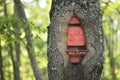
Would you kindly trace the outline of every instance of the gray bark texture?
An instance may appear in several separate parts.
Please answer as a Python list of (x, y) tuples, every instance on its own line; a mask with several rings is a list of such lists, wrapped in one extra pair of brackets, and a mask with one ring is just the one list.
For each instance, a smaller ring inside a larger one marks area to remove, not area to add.
[[(100, 80), (102, 69), (103, 69), (104, 59), (103, 52), (104, 54), (104, 41), (102, 25), (102, 18), (99, 1), (97, 0), (52, 0), (52, 4), (50, 12), (50, 24), (48, 28), (48, 53), (47, 51), (48, 58), (48, 74), (49, 80)], [(67, 49), (67, 33), (68, 23), (72, 15), (76, 15), (79, 19), (81, 23), (82, 28), (83, 27), (86, 40), (86, 46), (88, 50), (87, 54), (84, 57), (82, 61), (75, 65), (71, 63), (70, 62), (68, 57), (69, 57), (65, 52)]]

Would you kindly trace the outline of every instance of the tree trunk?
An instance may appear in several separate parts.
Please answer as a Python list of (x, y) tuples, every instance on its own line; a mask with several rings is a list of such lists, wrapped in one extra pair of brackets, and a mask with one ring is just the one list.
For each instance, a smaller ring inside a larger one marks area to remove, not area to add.
[[(19, 56), (20, 52), (20, 43), (18, 41), (15, 45), (16, 50), (15, 48), (16, 52), (16, 57), (14, 56), (13, 49), (13, 44), (11, 43), (8, 44), (9, 50), (9, 52), (7, 53), (9, 53), (13, 64), (14, 76), (14, 80), (20, 80), (20, 73), (19, 66), (20, 60), (19, 62), (20, 57), (19, 59), (20, 55)], [(4, 13), (7, 19), (8, 16), (7, 13), (6, 0), (4, 0)], [(18, 27), (16, 28), (15, 26), (15, 30), (18, 35), (19, 32), (19, 28)], [(8, 37), (11, 37), (11, 35), (8, 35)], [(15, 33), (15, 35), (16, 35), (16, 34)]]
[[(4, 76), (3, 65), (3, 61), (2, 52), (2, 48), (1, 41), (2, 41), (0, 36), (0, 80), (5, 80)], [(6, 16), (6, 0), (4, 0), (4, 13)]]
[[(15, 68), (14, 73), (15, 78), (14, 76), (15, 80), (21, 80), (20, 77), (20, 68), (19, 70), (20, 62), (20, 42), (18, 41), (19, 42), (15, 42), (15, 50), (16, 56), (13, 57), (17, 57), (15, 59), (14, 67), (15, 65), (14, 70)], [(15, 30), (16, 30), (16, 29), (15, 28)], [(18, 32), (19, 32), (19, 31), (18, 30)]]
[[(104, 44), (103, 32), (101, 20), (101, 12), (99, 2), (98, 0), (57, 0), (53, 0), (52, 3), (50, 14), (50, 22), (51, 22), (48, 28), (48, 53), (47, 51), (48, 59), (48, 74), (49, 80), (100, 80), (102, 69), (103, 69), (104, 57), (103, 58), (104, 47), (103, 42)], [(66, 53), (67, 47), (67, 33), (68, 23), (70, 19), (73, 15), (76, 15), (79, 19), (83, 28), (86, 40), (86, 47), (88, 50), (87, 54), (86, 54), (82, 60), (82, 61), (75, 65), (70, 62), (68, 58), (69, 57)]]
[(8, 53), (10, 56), (12, 61), (14, 74), (14, 80), (20, 80), (20, 73), (18, 64), (16, 60), (15, 61), (15, 57), (13, 51), (13, 47), (12, 43), (9, 43), (8, 46), (9, 48)]
[[(14, 80), (16, 80), (15, 68), (15, 64), (13, 51), (13, 47), (12, 43), (9, 43), (8, 46), (8, 53), (10, 56), (13, 66), (14, 76)], [(10, 35), (9, 36), (10, 38)]]
[[(114, 48), (113, 47), (115, 46), (112, 46), (111, 45), (112, 42), (112, 45), (115, 44), (111, 41), (110, 40), (112, 40), (113, 36), (111, 34), (111, 37), (110, 35), (108, 39), (106, 36), (105, 41), (106, 39), (106, 45), (108, 49), (108, 56), (110, 61), (109, 65), (110, 63), (110, 71), (112, 76), (112, 80), (117, 80), (115, 72), (115, 62), (113, 52), (114, 52)], [(110, 39), (110, 38), (111, 38), (112, 39)]]
[(42, 80), (41, 72), (40, 71), (36, 58), (35, 49), (34, 51), (33, 43), (31, 42), (33, 42), (32, 38), (32, 34), (30, 26), (29, 27), (28, 23), (24, 10), (22, 6), (22, 4), (20, 0), (14, 0), (16, 10), (17, 14), (16, 12), (18, 18), (23, 22), (26, 24), (28, 24), (23, 27), (23, 28), (25, 32), (25, 36), (27, 43), (26, 47), (27, 49), (28, 54), (30, 59), (31, 64), (34, 74), (36, 80)]
[(15, 60), (15, 57), (13, 53), (13, 47), (12, 43), (9, 43), (8, 46), (9, 48), (8, 53), (10, 56), (12, 61), (14, 74), (14, 80), (20, 80), (20, 73), (18, 64)]
[(4, 74), (3, 67), (3, 63), (2, 52), (1, 39), (0, 37), (0, 80), (4, 80)]
[[(15, 54), (16, 54), (15, 58), (16, 56), (15, 61), (15, 72), (13, 73), (15, 73), (14, 77), (15, 75), (15, 80), (21, 80), (20, 77), (20, 68), (19, 70), (20, 66), (20, 41), (19, 39), (16, 43), (15, 41)], [(16, 38), (19, 37), (20, 37), (20, 26), (16, 23), (14, 26), (14, 30), (16, 34), (15, 35)], [(16, 8), (14, 8), (14, 14), (16, 17)], [(17, 34), (17, 37), (16, 36)]]

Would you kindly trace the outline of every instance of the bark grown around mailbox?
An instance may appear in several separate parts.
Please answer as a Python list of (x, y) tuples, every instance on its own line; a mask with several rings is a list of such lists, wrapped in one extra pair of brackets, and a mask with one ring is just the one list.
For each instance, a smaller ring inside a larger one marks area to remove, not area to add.
[[(104, 40), (103, 36), (102, 21), (101, 23), (102, 18), (99, 1), (97, 0), (52, 0), (52, 4), (50, 12), (50, 24), (48, 28), (48, 50), (47, 54), (48, 56), (48, 74), (49, 80), (100, 80), (101, 76), (101, 73), (103, 68), (104, 58), (103, 54), (104, 50)], [(76, 15), (79, 19), (83, 28), (85, 36), (86, 42), (86, 46), (88, 51), (86, 55), (84, 57), (82, 61), (75, 65), (73, 64), (69, 61), (69, 57), (66, 53), (65, 51), (67, 50), (67, 35), (68, 23), (70, 19), (73, 15)]]

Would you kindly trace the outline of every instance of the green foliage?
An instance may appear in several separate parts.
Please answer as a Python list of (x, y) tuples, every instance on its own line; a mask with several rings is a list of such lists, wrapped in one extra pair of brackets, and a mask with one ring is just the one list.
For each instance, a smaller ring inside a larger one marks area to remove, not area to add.
[[(29, 59), (27, 52), (25, 48), (26, 44), (26, 42), (24, 38), (25, 37), (25, 33), (23, 29), (24, 27), (28, 25), (30, 26), (32, 30), (33, 42), (36, 54), (37, 54), (37, 57), (38, 63), (44, 78), (44, 80), (47, 80), (47, 58), (46, 54), (47, 48), (46, 41), (47, 43), (47, 26), (49, 23), (49, 16), (48, 18), (50, 6), (51, 1), (47, 0), (32, 0), (26, 1), (28, 0), (22, 0), (27, 17), (29, 21), (27, 24), (25, 24), (19, 20), (19, 19), (15, 17), (13, 13), (14, 9), (13, 4), (13, 0), (9, 0), (11, 1), (6, 1), (7, 5), (7, 16), (5, 16), (4, 11), (4, 5), (0, 6), (1, 13), (0, 11), (1, 18), (0, 16), (0, 39), (2, 39), (1, 45), (2, 47), (2, 51), (3, 63), (4, 68), (3, 69), (5, 73), (4, 74), (5, 80), (13, 80), (13, 65), (9, 54), (8, 53), (8, 47), (7, 47), (9, 43), (11, 43), (13, 44), (17, 42), (20, 42), (21, 46), (21, 55), (20, 66), (21, 80), (35, 80), (34, 77), (33, 73)], [(20, 32), (15, 31), (16, 25), (19, 25), (20, 29)], [(15, 58), (15, 50), (13, 52)], [(45, 4), (41, 6), (40, 4)], [(13, 48), (15, 49), (15, 47)]]
[[(113, 57), (115, 65), (114, 64), (115, 68), (115, 73), (117, 80), (119, 80), (120, 79), (120, 75), (118, 74), (120, 74), (119, 70), (120, 70), (119, 66), (120, 64), (118, 61), (120, 60), (120, 57), (117, 56), (120, 56), (119, 51), (120, 53), (120, 50), (118, 49), (120, 46), (119, 47), (120, 40), (119, 35), (120, 37), (120, 16), (119, 18), (120, 14), (120, 4), (119, 0), (108, 0), (106, 1), (102, 0), (101, 3), (101, 7), (103, 15), (103, 25), (105, 38), (105, 42), (106, 40), (109, 41), (104, 43), (109, 44), (110, 47), (112, 52), (113, 52)], [(102, 80), (113, 80), (112, 77), (111, 68), (113, 67), (110, 67), (110, 59), (109, 54), (110, 50), (109, 52), (108, 46), (106, 46), (105, 51), (105, 61), (104, 68), (102, 76)]]

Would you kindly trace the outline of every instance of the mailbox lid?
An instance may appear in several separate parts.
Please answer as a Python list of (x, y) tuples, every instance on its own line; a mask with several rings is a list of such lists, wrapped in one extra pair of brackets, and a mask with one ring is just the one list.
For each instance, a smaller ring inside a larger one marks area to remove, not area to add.
[(69, 21), (70, 24), (79, 24), (80, 23), (79, 19), (75, 16), (73, 15)]
[(67, 45), (70, 46), (84, 46), (85, 44), (85, 39), (83, 31), (84, 30), (80, 27), (69, 27), (68, 30), (68, 39), (67, 43), (68, 41)]

